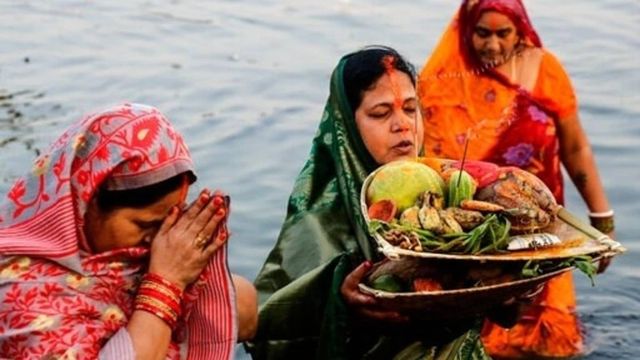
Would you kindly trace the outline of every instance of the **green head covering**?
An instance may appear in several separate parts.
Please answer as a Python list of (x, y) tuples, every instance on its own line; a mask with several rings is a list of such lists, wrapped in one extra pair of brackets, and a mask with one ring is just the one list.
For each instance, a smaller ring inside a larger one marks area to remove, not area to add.
[[(366, 148), (355, 123), (354, 112), (347, 100), (343, 78), (345, 65), (352, 53), (341, 58), (331, 77), (330, 94), (307, 161), (297, 179), (289, 200), (287, 215), (276, 245), (269, 255), (255, 282), (260, 298), (260, 316), (258, 333), (253, 342), (247, 344), (247, 348), (256, 359), (324, 358), (329, 359), (352, 358), (388, 358), (391, 351), (398, 353), (397, 341), (372, 334), (364, 334), (364, 340), (353, 334), (347, 309), (340, 294), (340, 287), (345, 277), (358, 264), (366, 259), (374, 260), (380, 257), (375, 250), (375, 243), (368, 235), (367, 227), (360, 210), (360, 190), (365, 179), (378, 166)], [(470, 344), (476, 345), (477, 335)], [(402, 344), (401, 351), (408, 344)]]
[[(339, 219), (348, 226), (350, 235), (356, 240), (359, 251), (368, 259), (372, 259), (373, 253), (370, 240), (367, 234), (366, 225), (360, 211), (360, 189), (366, 177), (378, 166), (367, 150), (357, 129), (352, 109), (346, 99), (343, 77), (343, 69), (350, 54), (341, 59), (331, 78), (331, 89), (318, 130), (314, 138), (309, 158), (298, 177), (289, 201), (287, 218), (281, 234), (286, 234), (288, 226), (303, 217), (342, 207), (348, 217)], [(322, 228), (315, 229), (322, 233), (330, 233), (333, 238), (336, 234), (331, 228)], [(351, 245), (349, 250), (355, 250)]]

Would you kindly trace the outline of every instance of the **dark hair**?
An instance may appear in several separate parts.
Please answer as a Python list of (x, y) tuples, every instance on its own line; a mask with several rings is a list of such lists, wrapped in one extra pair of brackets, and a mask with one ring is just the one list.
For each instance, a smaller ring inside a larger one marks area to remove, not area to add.
[(389, 47), (383, 46), (368, 46), (350, 55), (345, 63), (343, 71), (343, 81), (346, 95), (353, 113), (360, 106), (364, 92), (370, 89), (377, 80), (391, 67), (406, 74), (410, 77), (412, 83), (415, 87), (416, 83), (414, 66), (400, 55), (397, 51)]
[(103, 187), (99, 189), (96, 195), (98, 207), (102, 210), (107, 211), (124, 207), (141, 208), (153, 204), (169, 193), (176, 190), (186, 181), (191, 184), (190, 177), (191, 173), (183, 173), (158, 183), (134, 189), (124, 190), (108, 190)]

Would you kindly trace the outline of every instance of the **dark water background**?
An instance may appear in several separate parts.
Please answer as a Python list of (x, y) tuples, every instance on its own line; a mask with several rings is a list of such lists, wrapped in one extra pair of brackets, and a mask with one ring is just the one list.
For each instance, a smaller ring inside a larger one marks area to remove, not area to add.
[[(393, 45), (420, 68), (460, 2), (453, 0), (414, 1), (346, 0), (287, 0), (201, 1), (191, 0), (77, 1), (0, 1), (0, 193), (5, 193), (15, 177), (26, 171), (34, 156), (83, 113), (125, 100), (151, 104), (159, 107), (185, 136), (195, 158), (202, 184), (223, 189), (232, 195), (232, 207), (230, 257), (232, 271), (253, 279), (274, 242), (284, 216), (286, 201), (295, 177), (305, 160), (327, 96), (329, 75), (340, 55), (371, 43)], [(580, 314), (589, 337), (589, 359), (638, 359), (640, 346), (640, 220), (639, 170), (640, 148), (640, 1), (636, 0), (529, 0), (529, 13), (545, 45), (561, 58), (571, 76), (580, 100), (582, 123), (590, 137), (607, 190), (616, 213), (617, 235), (630, 251), (616, 260), (607, 273), (597, 278), (597, 286), (592, 288), (584, 277), (576, 273)], [(579, 215), (586, 210), (573, 188), (569, 186), (568, 207)], [(237, 357), (246, 357), (240, 349)]]

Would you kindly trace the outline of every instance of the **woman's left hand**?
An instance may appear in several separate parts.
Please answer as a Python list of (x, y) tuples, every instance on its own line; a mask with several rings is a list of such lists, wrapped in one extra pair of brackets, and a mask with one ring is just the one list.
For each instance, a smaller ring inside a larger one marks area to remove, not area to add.
[(200, 195), (182, 214), (175, 210), (166, 218), (151, 245), (151, 256), (149, 268), (149, 272), (155, 273), (174, 283), (183, 289), (195, 280), (208, 263), (210, 258), (226, 241), (228, 237), (226, 226), (227, 209), (224, 197), (219, 193), (211, 195), (205, 190)]
[(358, 284), (361, 283), (367, 273), (371, 268), (371, 263), (367, 261), (361, 264), (345, 278), (341, 287), (341, 294), (350, 309), (362, 318), (376, 322), (399, 323), (406, 323), (409, 321), (408, 317), (401, 314), (396, 311), (387, 309), (380, 304), (375, 297), (364, 293), (360, 291)]
[[(611, 263), (612, 259), (612, 257), (605, 257), (598, 261), (598, 264), (597, 273), (600, 274), (605, 272)], [(611, 231), (610, 233), (605, 234), (613, 240), (616, 238), (615, 231)]]

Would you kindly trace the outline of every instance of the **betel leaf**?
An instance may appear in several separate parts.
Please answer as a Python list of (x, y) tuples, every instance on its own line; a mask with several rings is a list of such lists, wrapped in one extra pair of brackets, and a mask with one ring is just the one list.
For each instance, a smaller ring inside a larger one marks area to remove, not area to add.
[(385, 229), (386, 222), (385, 224), (384, 222), (377, 220), (372, 220), (369, 222), (368, 229), (370, 234), (374, 234)]
[(592, 286), (595, 286), (595, 281), (594, 277), (597, 272), (597, 267), (593, 262), (592, 257), (585, 255), (581, 255), (568, 258), (560, 262), (546, 261), (536, 261), (530, 260), (523, 266), (521, 274), (525, 278), (533, 277), (554, 271), (560, 269), (568, 267), (575, 267), (583, 273), (588, 276), (591, 282)]
[(522, 276), (522, 277), (527, 278), (535, 277), (541, 274), (542, 274), (541, 268), (540, 267), (540, 263), (532, 260), (529, 260), (523, 267), (521, 272)]
[(576, 257), (574, 261), (574, 265), (582, 272), (589, 277), (592, 286), (595, 286), (595, 281), (594, 277), (597, 272), (597, 266), (593, 262), (592, 258), (588, 256), (584, 257)]

